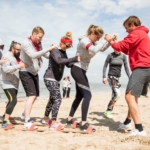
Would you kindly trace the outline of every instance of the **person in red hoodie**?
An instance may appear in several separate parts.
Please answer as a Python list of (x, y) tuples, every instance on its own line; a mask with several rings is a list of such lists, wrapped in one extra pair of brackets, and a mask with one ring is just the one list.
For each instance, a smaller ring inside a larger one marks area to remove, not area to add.
[(125, 97), (129, 108), (127, 117), (124, 123), (119, 126), (119, 129), (132, 130), (131, 121), (132, 117), (135, 125), (135, 130), (131, 131), (129, 135), (130, 136), (135, 136), (137, 135), (146, 136), (146, 132), (143, 129), (140, 117), (140, 113), (138, 103), (138, 97), (140, 97), (140, 95), (145, 95), (146, 91), (144, 87), (150, 77), (150, 40), (148, 35), (149, 29), (144, 26), (141, 25), (141, 22), (139, 18), (135, 16), (130, 16), (125, 20), (123, 24), (126, 30), (129, 34), (122, 41), (116, 42), (111, 40), (111, 36), (108, 34), (105, 35), (105, 39), (111, 44), (112, 48), (118, 51), (122, 51), (124, 53), (129, 56), (129, 62), (132, 73), (129, 79), (129, 81), (126, 89), (126, 93)]

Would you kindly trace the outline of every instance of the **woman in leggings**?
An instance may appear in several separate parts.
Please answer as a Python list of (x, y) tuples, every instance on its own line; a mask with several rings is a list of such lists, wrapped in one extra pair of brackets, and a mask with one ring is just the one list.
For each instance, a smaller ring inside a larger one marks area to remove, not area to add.
[(102, 52), (106, 50), (109, 46), (109, 43), (105, 41), (101, 42), (99, 40), (103, 35), (104, 33), (102, 28), (98, 26), (92, 25), (91, 24), (87, 31), (87, 35), (79, 39), (79, 42), (77, 48), (77, 55), (80, 55), (82, 59), (80, 62), (74, 63), (74, 64), (71, 68), (71, 74), (74, 79), (76, 83), (76, 95), (74, 100), (72, 104), (70, 112), (66, 122), (66, 127), (69, 126), (71, 126), (73, 123), (73, 117), (75, 113), (75, 112), (79, 105), (82, 99), (83, 99), (81, 108), (82, 110), (82, 115), (81, 117), (82, 121), (80, 126), (80, 130), (83, 131), (89, 130), (90, 126), (88, 122), (87, 124), (87, 115), (90, 102), (92, 95), (90, 89), (89, 83), (86, 74), (90, 61), (93, 56), (100, 51)]
[[(80, 56), (76, 56), (72, 58), (67, 58), (66, 50), (72, 46), (72, 36), (71, 32), (67, 32), (66, 35), (61, 38), (60, 43), (60, 48), (52, 50), (50, 53), (49, 58), (49, 64), (44, 76), (44, 81), (46, 86), (50, 93), (50, 95), (48, 103), (46, 107), (44, 118), (41, 123), (45, 123), (50, 125), (50, 129), (59, 131), (58, 130), (62, 129), (62, 126), (57, 123), (56, 121), (60, 105), (62, 100), (60, 90), (60, 84), (59, 82), (62, 78), (64, 70), (65, 65), (69, 65), (69, 63), (76, 62), (80, 61)], [(52, 117), (50, 121), (49, 115), (52, 110)]]
[[(110, 101), (107, 107), (107, 109), (104, 113), (107, 118), (113, 118), (112, 114), (111, 113), (113, 110), (113, 108), (117, 100), (119, 99), (120, 95), (121, 80), (120, 76), (121, 78), (121, 70), (123, 63), (124, 65), (124, 67), (127, 75), (129, 78), (130, 74), (129, 69), (127, 63), (127, 59), (125, 55), (120, 52), (118, 52), (114, 50), (114, 52), (109, 54), (108, 55), (104, 64), (103, 71), (103, 83), (106, 84), (107, 80), (109, 81), (108, 82), (111, 88), (112, 92), (112, 96)], [(108, 79), (106, 77), (106, 70), (109, 63)]]

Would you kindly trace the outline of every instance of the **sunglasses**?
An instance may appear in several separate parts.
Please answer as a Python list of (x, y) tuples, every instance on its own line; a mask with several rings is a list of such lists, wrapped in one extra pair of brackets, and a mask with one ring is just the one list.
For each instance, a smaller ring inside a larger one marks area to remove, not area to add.
[(18, 48), (13, 47), (15, 50), (20, 51), (22, 50), (20, 49), (16, 49)]
[(69, 48), (73, 45), (68, 45), (64, 43), (66, 47), (67, 48)]

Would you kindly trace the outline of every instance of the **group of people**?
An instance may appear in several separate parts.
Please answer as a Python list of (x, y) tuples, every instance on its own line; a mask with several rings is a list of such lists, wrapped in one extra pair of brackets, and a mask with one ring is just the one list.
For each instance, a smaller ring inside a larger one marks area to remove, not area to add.
[[(36, 129), (37, 127), (30, 118), (31, 109), (39, 93), (39, 81), (38, 72), (42, 64), (42, 56), (43, 56), (49, 59), (48, 67), (44, 75), (44, 82), (50, 94), (49, 100), (46, 107), (45, 112), (43, 116), (42, 123), (49, 124), (51, 130), (60, 130), (64, 127), (56, 121), (62, 99), (60, 91), (60, 81), (63, 75), (65, 66), (70, 67), (72, 76), (75, 81), (76, 89), (76, 93), (75, 98), (71, 106), (69, 115), (67, 117), (65, 126), (70, 127), (74, 122), (73, 118), (78, 107), (82, 100), (81, 111), (81, 121), (78, 128), (82, 131), (96, 131), (87, 121), (87, 116), (90, 103), (92, 96), (88, 79), (86, 74), (91, 60), (98, 52), (103, 52), (111, 46), (114, 52), (108, 55), (103, 68), (103, 83), (105, 84), (107, 80), (106, 75), (106, 68), (109, 63), (108, 81), (112, 89), (112, 97), (104, 114), (111, 119), (111, 112), (117, 99), (119, 98), (119, 89), (121, 85), (120, 79), (121, 75), (121, 66), (124, 64), (127, 75), (130, 78), (126, 89), (125, 98), (129, 109), (127, 113), (127, 117), (123, 123), (119, 125), (119, 129), (132, 130), (129, 136), (133, 136), (137, 135), (146, 136), (146, 133), (143, 129), (140, 117), (140, 113), (138, 103), (138, 96), (145, 94), (145, 86), (148, 82), (150, 77), (150, 40), (148, 35), (149, 29), (141, 25), (141, 22), (139, 18), (135, 16), (130, 16), (124, 21), (123, 25), (128, 33), (128, 35), (123, 40), (118, 42), (116, 35), (110, 36), (109, 34), (105, 34), (104, 41), (99, 41), (105, 33), (100, 26), (90, 25), (85, 36), (80, 37), (77, 49), (76, 56), (72, 58), (68, 58), (66, 52), (72, 45), (73, 41), (71, 32), (67, 32), (60, 40), (60, 45), (53, 45), (46, 49), (42, 49), (42, 45), (41, 42), (44, 35), (44, 30), (40, 27), (35, 27), (32, 32), (31, 36), (24, 40), (22, 44), (12, 41), (9, 52), (4, 55), (0, 61), (1, 67), (0, 84), (9, 100), (4, 113), (2, 127), (4, 128), (11, 124), (11, 118), (10, 116), (17, 102), (17, 96), (19, 80), (19, 77), (26, 93), (27, 99), (24, 110), (21, 117), (25, 120), (24, 128), (32, 130)], [(128, 55), (129, 59), (130, 68), (132, 72), (131, 75), (127, 66), (127, 60), (125, 55)], [(132, 129), (131, 120), (133, 119), (135, 126), (135, 130)], [(48, 117), (52, 112), (52, 118)]]
[(65, 77), (64, 76), (62, 83), (63, 97), (64, 99), (65, 97), (68, 98), (70, 97), (71, 84), (71, 81), (69, 76)]

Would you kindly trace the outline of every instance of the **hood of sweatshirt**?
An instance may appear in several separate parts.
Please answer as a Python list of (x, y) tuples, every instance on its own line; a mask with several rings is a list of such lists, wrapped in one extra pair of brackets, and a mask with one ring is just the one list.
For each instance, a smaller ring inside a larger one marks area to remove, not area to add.
[(149, 33), (149, 29), (147, 27), (143, 26), (138, 26), (138, 28), (137, 26), (135, 30), (143, 30), (147, 33)]
[(78, 38), (79, 41), (86, 37), (86, 35), (84, 35)]

